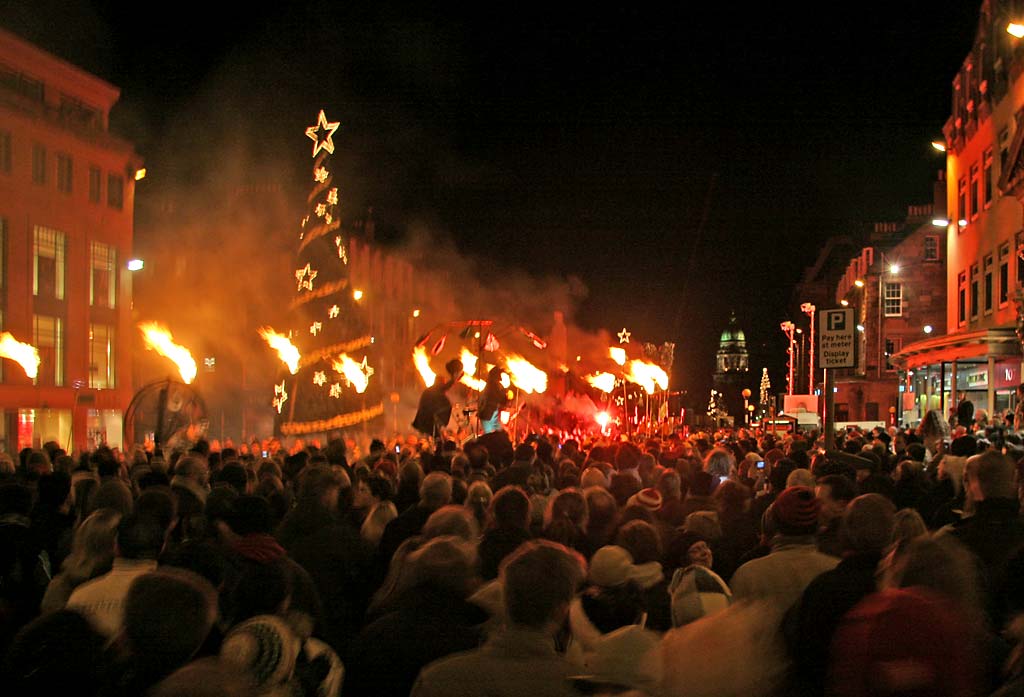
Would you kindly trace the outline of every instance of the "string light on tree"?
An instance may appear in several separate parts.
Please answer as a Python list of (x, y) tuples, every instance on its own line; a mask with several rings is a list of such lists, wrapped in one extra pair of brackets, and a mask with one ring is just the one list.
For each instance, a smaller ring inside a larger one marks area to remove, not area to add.
[(330, 154), (334, 154), (334, 146), (332, 137), (339, 127), (341, 122), (328, 122), (324, 110), (320, 109), (317, 124), (306, 129), (305, 134), (314, 141), (312, 157), (316, 157), (322, 149)]
[(283, 380), (281, 384), (274, 386), (275, 396), (272, 402), (272, 405), (277, 411), (279, 415), (282, 411), (283, 405), (288, 399), (288, 395), (285, 389), (285, 381)]
[(312, 323), (309, 329), (310, 333), (315, 337), (322, 329), (322, 324), (319, 320)]
[(338, 205), (338, 190), (336, 187), (329, 190), (326, 200), (329, 205)]
[(626, 344), (630, 343), (631, 332), (630, 332), (624, 327), (618, 334), (619, 344)]
[(329, 396), (336, 399), (340, 399), (342, 391), (340, 383), (333, 383), (330, 388)]
[(323, 203), (318, 203), (315, 209), (315, 214), (319, 217), (323, 218), (326, 214), (326, 205)]
[(330, 320), (336, 318), (340, 315), (340, 309), (337, 305), (333, 305), (328, 312)]
[(763, 366), (759, 390), (759, 414), (762, 419), (767, 416), (767, 412), (770, 395), (771, 384), (768, 374), (767, 368)]
[(314, 374), (313, 381), (315, 385), (319, 386), (323, 386), (327, 380), (326, 375), (324, 371), (316, 371)]
[(327, 169), (323, 167), (317, 167), (314, 171), (314, 180), (319, 183), (324, 183), (328, 179), (329, 173)]

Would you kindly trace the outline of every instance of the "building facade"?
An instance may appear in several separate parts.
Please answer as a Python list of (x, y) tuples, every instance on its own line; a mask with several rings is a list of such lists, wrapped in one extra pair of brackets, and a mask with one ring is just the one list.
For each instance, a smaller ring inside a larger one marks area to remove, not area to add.
[(742, 423), (744, 411), (744, 401), (741, 394), (743, 389), (752, 388), (749, 370), (749, 355), (744, 331), (740, 328), (735, 314), (731, 314), (729, 324), (721, 334), (719, 347), (716, 354), (716, 369), (714, 375), (714, 389), (722, 393), (727, 411)]
[(945, 126), (947, 201), (946, 270), (946, 334), (905, 345), (893, 359), (902, 370), (905, 414), (912, 423), (928, 409), (939, 409), (947, 416), (964, 396), (991, 416), (1004, 413), (1014, 406), (1014, 387), (1021, 382), (1021, 345), (1015, 332), (1019, 312), (1014, 300), (1024, 278), (1021, 198), (1014, 184), (1013, 166), (1021, 137), (1018, 125), (1024, 105), (1022, 74), (1024, 44), (1005, 30), (1010, 20), (1019, 20), (1020, 3), (1007, 0), (987, 0), (982, 3), (975, 42), (952, 82), (952, 111)]
[(126, 264), (132, 254), (135, 181), (141, 162), (132, 145), (109, 133), (109, 112), (120, 96), (118, 89), (5, 31), (0, 29), (0, 235), (2, 300), (0, 326), (20, 341), (37, 346), (41, 360), (35, 380), (13, 361), (2, 360), (0, 386), (0, 439), (8, 452), (54, 440), (66, 448), (92, 447), (101, 442), (120, 445), (123, 413), (131, 397), (131, 279)]
[(945, 334), (945, 228), (934, 224), (935, 216), (943, 216), (941, 207), (937, 213), (931, 204), (909, 207), (906, 220), (901, 223), (880, 223), (875, 225), (869, 242), (849, 263), (836, 288), (833, 304), (854, 308), (857, 326), (856, 368), (837, 370), (835, 385), (836, 421), (879, 422), (891, 423), (904, 418), (901, 395), (905, 390), (893, 358), (904, 348), (929, 337)]

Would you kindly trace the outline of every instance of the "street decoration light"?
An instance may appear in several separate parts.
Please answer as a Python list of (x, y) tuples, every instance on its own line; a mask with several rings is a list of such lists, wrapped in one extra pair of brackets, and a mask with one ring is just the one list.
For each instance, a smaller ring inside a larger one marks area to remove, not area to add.
[(787, 352), (788, 356), (787, 368), (788, 372), (787, 381), (787, 395), (794, 395), (794, 366), (795, 326), (793, 322), (787, 320), (780, 324), (780, 329), (786, 334), (789, 344)]
[(810, 331), (809, 364), (809, 385), (807, 394), (810, 395), (814, 393), (815, 375), (814, 355), (815, 353), (815, 318), (816, 306), (811, 303), (802, 303), (801, 310), (810, 317)]

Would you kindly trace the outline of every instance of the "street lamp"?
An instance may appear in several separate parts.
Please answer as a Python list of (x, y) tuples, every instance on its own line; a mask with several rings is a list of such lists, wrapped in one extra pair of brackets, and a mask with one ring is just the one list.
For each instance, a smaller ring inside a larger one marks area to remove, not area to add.
[(815, 350), (815, 320), (816, 306), (811, 303), (802, 303), (801, 310), (810, 317), (809, 366), (809, 385), (807, 394), (811, 396), (814, 392), (815, 376), (814, 354)]
[(746, 425), (750, 426), (750, 415), (748, 410), (749, 406), (749, 402), (748, 401), (751, 395), (751, 390), (748, 388), (744, 388), (741, 393), (744, 401), (744, 421)]
[(787, 352), (789, 359), (787, 365), (788, 370), (787, 387), (787, 392), (790, 396), (794, 394), (794, 346), (795, 342), (794, 335), (795, 326), (793, 322), (787, 320), (780, 324), (780, 329), (786, 334), (789, 344)]

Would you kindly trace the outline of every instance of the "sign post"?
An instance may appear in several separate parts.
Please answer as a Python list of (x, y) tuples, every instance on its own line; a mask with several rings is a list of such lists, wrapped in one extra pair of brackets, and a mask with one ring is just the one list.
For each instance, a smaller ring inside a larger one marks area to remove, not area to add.
[(856, 367), (856, 328), (853, 308), (820, 309), (818, 320), (818, 365), (824, 369), (824, 396), (823, 433), (826, 449), (835, 448), (834, 435), (835, 414), (834, 385), (835, 380), (834, 369)]

